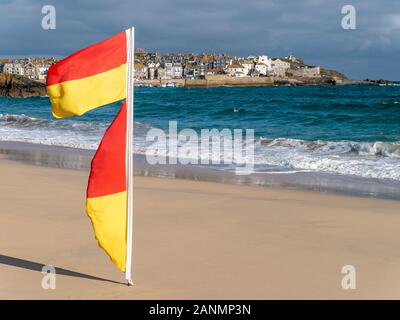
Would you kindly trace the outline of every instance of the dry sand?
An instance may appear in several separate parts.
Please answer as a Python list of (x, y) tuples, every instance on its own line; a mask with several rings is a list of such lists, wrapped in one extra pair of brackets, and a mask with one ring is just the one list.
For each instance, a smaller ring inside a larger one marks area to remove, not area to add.
[[(0, 160), (0, 299), (7, 299), (83, 299), (87, 298), (102, 299), (120, 298), (125, 299), (238, 299), (318, 298), (400, 298), (400, 202), (321, 194), (315, 193), (179, 180), (139, 177), (135, 179), (134, 288), (121, 284), (123, 276), (96, 244), (89, 220), (84, 211), (87, 172), (33, 166), (7, 160)], [(341, 286), (341, 267), (348, 264), (355, 265), (357, 272), (357, 290), (343, 290)], [(40, 271), (44, 263), (56, 266), (58, 272), (55, 290), (44, 290), (41, 286), (42, 275)]]

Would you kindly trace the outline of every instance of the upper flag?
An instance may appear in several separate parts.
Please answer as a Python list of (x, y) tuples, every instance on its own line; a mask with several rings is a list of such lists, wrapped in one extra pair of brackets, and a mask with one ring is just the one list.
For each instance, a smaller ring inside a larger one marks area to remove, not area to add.
[(121, 32), (105, 40), (78, 51), (50, 67), (48, 73), (46, 87), (53, 109), (53, 115), (58, 118), (81, 115), (88, 111), (101, 106), (127, 98), (126, 97), (126, 79), (127, 45), (126, 32)]

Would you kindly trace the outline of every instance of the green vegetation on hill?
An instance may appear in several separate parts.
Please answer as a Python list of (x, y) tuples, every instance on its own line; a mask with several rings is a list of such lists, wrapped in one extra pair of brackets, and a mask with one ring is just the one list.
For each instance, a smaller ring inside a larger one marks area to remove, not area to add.
[(342, 73), (335, 70), (331, 70), (322, 68), (320, 70), (321, 76), (328, 77), (335, 77), (343, 80), (347, 80), (348, 79), (347, 76)]

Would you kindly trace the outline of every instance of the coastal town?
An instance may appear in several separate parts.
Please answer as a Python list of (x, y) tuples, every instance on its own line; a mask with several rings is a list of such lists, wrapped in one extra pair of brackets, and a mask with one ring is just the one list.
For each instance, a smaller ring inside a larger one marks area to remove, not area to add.
[[(272, 58), (266, 55), (252, 55), (245, 57), (236, 56), (225, 54), (210, 54), (206, 53), (200, 54), (163, 54), (156, 52), (147, 52), (143, 49), (136, 49), (135, 54), (135, 63), (134, 68), (135, 84), (139, 86), (184, 86), (201, 87), (227, 85), (293, 85), (316, 84), (336, 84), (341, 83), (347, 78), (342, 74), (338, 72), (324, 69), (319, 66), (307, 65), (302, 59), (290, 54), (286, 57)], [(55, 58), (26, 58), (24, 59), (6, 59), (0, 60), (0, 73), (18, 75), (35, 81), (46, 82), (48, 68), (60, 59)]]

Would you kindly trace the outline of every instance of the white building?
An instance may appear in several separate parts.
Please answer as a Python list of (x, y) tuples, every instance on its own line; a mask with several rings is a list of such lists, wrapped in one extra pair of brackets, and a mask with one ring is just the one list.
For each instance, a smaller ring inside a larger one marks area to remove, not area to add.
[(20, 75), (24, 76), (25, 74), (23, 65), (19, 63), (7, 63), (3, 65), (5, 66), (4, 67), (3, 72), (6, 73), (18, 75)]
[(144, 64), (140, 63), (135, 63), (134, 66), (134, 73), (135, 79), (140, 80), (147, 79), (148, 74), (148, 70), (146, 66)]
[(272, 74), (273, 74), (278, 77), (285, 77), (286, 73), (286, 72), (290, 67), (290, 63), (279, 59), (274, 59), (273, 61), (272, 59), (271, 68)]
[(157, 68), (161, 65), (158, 63), (154, 63), (152, 62), (147, 65), (148, 71), (148, 79), (150, 79), (152, 80), (156, 78), (157, 74)]
[(240, 64), (234, 63), (227, 66), (225, 72), (229, 75), (235, 77), (240, 77), (247, 76), (246, 69), (245, 67)]
[(157, 68), (155, 67), (148, 67), (148, 79), (152, 80), (155, 79), (156, 75), (156, 72)]
[(214, 75), (221, 75), (225, 74), (224, 70), (222, 69), (208, 69), (206, 73), (207, 76)]
[(50, 66), (48, 65), (37, 65), (36, 67), (36, 71), (37, 79), (40, 80), (45, 80), (47, 77), (48, 70)]
[(157, 76), (157, 79), (166, 79), (166, 72), (165, 68), (159, 67), (158, 67), (156, 71), (158, 72), (156, 72)]
[(46, 64), (35, 65), (30, 61), (27, 62), (9, 63), (4, 64), (4, 67), (3, 72), (6, 73), (24, 76), (30, 79), (35, 80), (45, 80), (47, 77), (47, 73), (50, 66)]
[(258, 57), (259, 56), (253, 55), (251, 55), (247, 57), (247, 60), (256, 61), (257, 61)]
[(262, 64), (266, 65), (267, 69), (267, 71), (271, 71), (272, 69), (272, 64), (273, 60), (267, 56), (265, 55), (260, 55), (262, 56), (258, 56), (257, 63), (258, 64)]
[(290, 55), (284, 58), (288, 60), (289, 60), (293, 62), (297, 62), (299, 61), (291, 52)]
[(176, 63), (166, 62), (165, 65), (165, 75), (164, 79), (168, 80), (173, 79), (179, 79), (183, 77), (183, 67), (181, 63)]
[(259, 63), (255, 65), (255, 69), (258, 73), (258, 74), (263, 76), (267, 76), (269, 72), (269, 70), (268, 66), (262, 63)]
[(169, 80), (173, 78), (173, 64), (169, 62), (166, 62), (164, 65), (165, 73), (163, 78), (161, 79), (164, 79)]
[(30, 61), (29, 61), (23, 64), (24, 73), (24, 76), (28, 78), (33, 80), (38, 79), (38, 76), (36, 66)]
[(183, 67), (181, 63), (173, 63), (172, 66), (172, 78), (177, 79), (182, 78), (183, 76)]
[(240, 64), (244, 67), (244, 70), (245, 68), (244, 73), (247, 75), (249, 75), (254, 68), (254, 64), (250, 61), (245, 61)]

